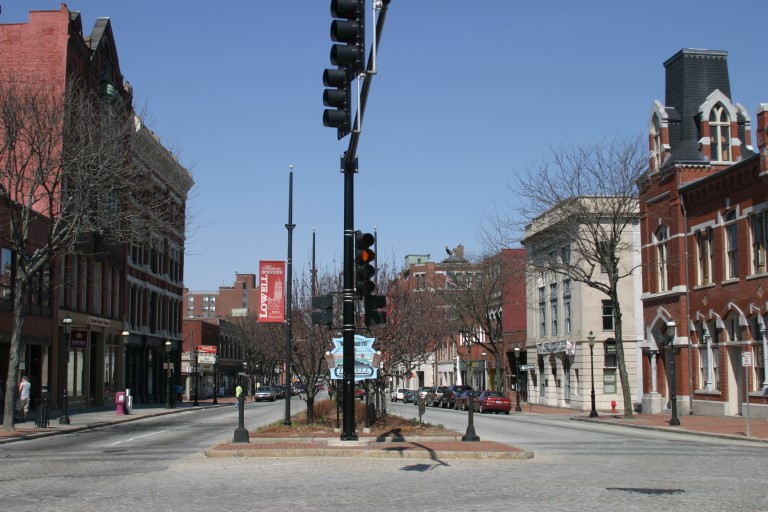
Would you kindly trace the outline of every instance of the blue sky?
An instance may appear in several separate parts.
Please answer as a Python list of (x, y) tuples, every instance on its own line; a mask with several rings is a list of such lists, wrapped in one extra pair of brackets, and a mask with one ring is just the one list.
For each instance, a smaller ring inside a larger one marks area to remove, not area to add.
[[(728, 51), (733, 101), (744, 105), (754, 120), (758, 104), (768, 102), (768, 67), (763, 63), (765, 0), (647, 0), (643, 2), (472, 0), (391, 0), (358, 151), (359, 171), (355, 179), (355, 227), (366, 232), (377, 228), (379, 258), (400, 268), (407, 254), (429, 254), (437, 262), (445, 257), (444, 247), (463, 244), (469, 254), (483, 251), (478, 236), (487, 212), (514, 204), (514, 174), (543, 158), (551, 146), (591, 143), (617, 135), (645, 135), (653, 100), (664, 100), (664, 61), (684, 47)], [(287, 259), (289, 166), (293, 164), (293, 275), (309, 270), (312, 232), (316, 228), (318, 268), (329, 269), (341, 267), (343, 232), (343, 177), (339, 172), (339, 156), (347, 149), (348, 138), (337, 142), (335, 130), (322, 126), (322, 73), (329, 65), (330, 0), (237, 0), (205, 3), (197, 0), (71, 0), (67, 7), (82, 13), (86, 34), (98, 16), (111, 17), (123, 75), (134, 85), (136, 109), (148, 109), (149, 124), (192, 172), (196, 183), (189, 202), (196, 215), (187, 246), (184, 284), (193, 291), (213, 290), (232, 283), (235, 273), (258, 273), (258, 260)], [(0, 23), (24, 22), (29, 10), (59, 9), (60, 2), (47, 0), (1, 1)]]

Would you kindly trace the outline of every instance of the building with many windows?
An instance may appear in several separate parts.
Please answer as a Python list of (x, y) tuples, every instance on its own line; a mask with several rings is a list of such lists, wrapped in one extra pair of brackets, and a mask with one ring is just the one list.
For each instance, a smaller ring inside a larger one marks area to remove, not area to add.
[[(584, 410), (591, 409), (592, 371), (594, 367), (594, 385), (597, 410), (609, 409), (614, 400), (618, 411), (625, 407), (617, 363), (613, 302), (601, 291), (568, 277), (568, 272), (547, 271), (548, 267), (565, 269), (570, 266), (589, 265), (582, 259), (576, 260), (572, 253), (576, 242), (567, 236), (581, 236), (587, 232), (585, 224), (572, 224), (564, 229), (558, 222), (550, 223), (545, 219), (559, 217), (559, 212), (547, 212), (527, 226), (523, 242), (528, 262), (545, 262), (528, 268), (527, 287), (527, 397), (530, 403)], [(623, 250), (618, 254), (620, 267), (636, 270), (617, 284), (622, 316), (622, 338), (633, 408), (640, 402), (641, 374), (639, 345), (642, 338), (640, 307), (639, 229), (637, 221), (628, 223), (621, 234)], [(602, 198), (576, 198), (588, 204)], [(602, 279), (607, 279), (605, 267), (601, 269)], [(593, 349), (588, 345), (591, 337), (594, 343)]]
[(651, 412), (670, 407), (670, 396), (676, 394), (680, 413), (719, 415), (743, 414), (748, 402), (753, 416), (768, 417), (765, 324), (768, 317), (766, 255), (768, 198), (766, 191), (768, 172), (768, 105), (757, 107), (757, 152), (752, 144), (752, 120), (746, 108), (732, 100), (726, 52), (684, 48), (666, 61), (666, 104), (654, 101), (649, 121), (650, 171), (642, 184), (640, 197), (643, 276), (644, 361), (643, 401)]
[[(138, 118), (134, 118), (135, 132), (130, 136), (134, 160), (125, 165), (136, 166), (157, 191), (173, 205), (160, 214), (169, 216), (154, 224), (166, 223), (162, 234), (153, 232), (153, 241), (143, 246), (100, 247), (96, 236), (84, 250), (59, 256), (37, 279), (30, 296), (20, 367), (33, 382), (33, 399), (48, 397), (51, 409), (62, 408), (64, 389), (71, 407), (105, 406), (114, 403), (115, 392), (130, 388), (136, 401), (161, 402), (165, 397), (165, 371), (161, 362), (167, 357), (165, 342), (170, 341), (177, 359), (181, 338), (183, 254), (185, 231), (186, 196), (193, 183), (191, 175)], [(114, 113), (117, 104), (130, 116), (132, 109), (132, 89), (121, 73), (115, 38), (109, 18), (98, 18), (89, 34), (84, 32), (80, 13), (68, 9), (63, 3), (58, 10), (29, 12), (29, 23), (0, 24), (0, 49), (4, 76), (22, 81), (42, 82), (63, 93), (69, 81), (76, 79), (98, 96), (105, 112)], [(15, 272), (9, 247), (2, 246), (0, 252), (0, 361), (7, 364), (7, 334), (13, 321), (2, 300)], [(43, 230), (31, 234), (36, 243), (46, 241)], [(41, 217), (37, 228), (45, 229), (47, 220)]]

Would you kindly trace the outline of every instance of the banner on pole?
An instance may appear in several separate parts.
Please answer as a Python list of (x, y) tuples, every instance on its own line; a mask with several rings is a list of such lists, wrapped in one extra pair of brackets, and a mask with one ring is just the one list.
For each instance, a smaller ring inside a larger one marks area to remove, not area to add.
[(285, 286), (285, 261), (259, 261), (259, 303), (258, 322), (283, 322), (284, 318), (285, 296), (284, 292)]

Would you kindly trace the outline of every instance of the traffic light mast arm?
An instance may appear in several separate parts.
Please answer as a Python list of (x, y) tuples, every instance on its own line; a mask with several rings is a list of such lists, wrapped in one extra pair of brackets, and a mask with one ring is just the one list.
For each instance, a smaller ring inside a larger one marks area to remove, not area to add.
[[(374, 38), (366, 69), (373, 69), (373, 63), (375, 59), (374, 51), (378, 51), (385, 19), (389, 4), (391, 0), (382, 0), (381, 9), (377, 20)], [(355, 157), (359, 141), (360, 130), (352, 130), (350, 137), (349, 144), (345, 157), (343, 170), (345, 171), (356, 168), (355, 161)], [(358, 110), (359, 122), (354, 125), (361, 128), (368, 96), (370, 90), (373, 74), (367, 73), (361, 89)]]

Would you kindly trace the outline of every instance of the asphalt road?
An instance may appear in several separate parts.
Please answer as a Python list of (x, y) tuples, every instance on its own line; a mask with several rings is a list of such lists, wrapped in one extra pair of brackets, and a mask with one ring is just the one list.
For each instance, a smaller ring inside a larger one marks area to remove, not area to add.
[[(212, 459), (204, 457), (201, 450), (231, 437), (237, 422), (237, 409), (223, 408), (189, 411), (82, 432), (0, 445), (0, 508), (4, 511), (117, 511), (322, 510), (418, 511), (447, 510), (580, 510), (765, 510), (768, 505), (765, 476), (768, 447), (760, 444), (572, 422), (567, 417), (536, 415), (475, 415), (475, 429), (480, 438), (505, 442), (535, 451), (533, 461), (450, 460), (421, 461), (314, 458), (250, 458)], [(284, 402), (246, 405), (246, 425), (249, 430), (283, 417)], [(463, 432), (466, 428), (466, 412), (428, 408), (424, 420)], [(388, 404), (390, 411), (412, 417), (418, 413), (413, 405)]]

